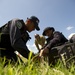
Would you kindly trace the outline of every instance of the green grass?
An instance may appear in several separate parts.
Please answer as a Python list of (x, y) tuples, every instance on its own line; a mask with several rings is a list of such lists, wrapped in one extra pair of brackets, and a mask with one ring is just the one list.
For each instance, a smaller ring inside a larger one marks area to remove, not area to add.
[[(20, 62), (20, 61), (19, 59), (19, 63), (12, 63), (11, 65), (10, 60), (8, 64), (9, 65), (4, 66), (5, 62), (5, 57), (4, 60), (1, 60), (0, 58), (0, 75), (75, 75), (75, 70), (74, 72), (75, 67), (73, 64), (70, 69), (68, 69), (64, 66), (63, 65), (63, 64), (59, 62), (54, 66), (53, 67), (49, 66), (47, 62), (43, 61), (44, 62), (31, 62), (30, 58), (27, 62), (27, 59), (25, 63)], [(23, 58), (23, 60), (24, 60), (24, 59)]]

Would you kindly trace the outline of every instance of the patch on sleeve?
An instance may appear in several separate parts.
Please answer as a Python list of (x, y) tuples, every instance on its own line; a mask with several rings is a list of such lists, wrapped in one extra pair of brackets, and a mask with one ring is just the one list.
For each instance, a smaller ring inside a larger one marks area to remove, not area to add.
[(22, 26), (21, 22), (17, 21), (16, 25), (20, 30), (22, 27)]

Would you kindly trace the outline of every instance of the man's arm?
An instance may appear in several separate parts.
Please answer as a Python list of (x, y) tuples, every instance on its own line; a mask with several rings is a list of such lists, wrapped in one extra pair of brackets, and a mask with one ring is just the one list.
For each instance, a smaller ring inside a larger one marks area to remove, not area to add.
[(56, 32), (54, 35), (53, 39), (51, 40), (50, 41), (46, 47), (49, 49), (50, 49), (56, 45), (61, 42), (61, 36), (60, 32)]
[(43, 56), (48, 53), (49, 53), (49, 49), (50, 51), (52, 47), (59, 43), (60, 43), (61, 38), (60, 33), (56, 33), (55, 35), (54, 33), (54, 38), (51, 40), (50, 41), (45, 47), (41, 50), (40, 55), (44, 55)]

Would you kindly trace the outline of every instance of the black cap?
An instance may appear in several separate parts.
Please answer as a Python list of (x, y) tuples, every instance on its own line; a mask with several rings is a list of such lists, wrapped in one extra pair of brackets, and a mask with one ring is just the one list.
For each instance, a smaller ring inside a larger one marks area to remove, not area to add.
[(44, 33), (48, 30), (53, 30), (54, 33), (55, 29), (52, 27), (46, 27), (43, 31), (42, 35), (46, 36), (45, 35), (47, 34)]
[(38, 25), (39, 23), (39, 19), (37, 17), (33, 16), (29, 17), (31, 18), (27, 18), (34, 22), (34, 24), (36, 28), (36, 30), (40, 30), (40, 29)]

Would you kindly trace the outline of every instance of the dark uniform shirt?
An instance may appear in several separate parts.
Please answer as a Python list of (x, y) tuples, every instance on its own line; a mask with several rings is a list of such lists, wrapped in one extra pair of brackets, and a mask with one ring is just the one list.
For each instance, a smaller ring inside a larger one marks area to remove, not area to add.
[(64, 35), (58, 31), (56, 31), (54, 32), (52, 37), (47, 39), (47, 43), (45, 47), (47, 47), (50, 51), (51, 48), (56, 46), (61, 45), (68, 41)]
[[(14, 19), (10, 21), (6, 24), (0, 28), (0, 31), (1, 33), (9, 35), (9, 39), (8, 39), (10, 42), (9, 48), (11, 46), (15, 52), (15, 50), (16, 50), (25, 57), (28, 58), (28, 55), (30, 51), (29, 50), (26, 45), (27, 41), (31, 38), (30, 37), (27, 31), (26, 30), (25, 24), (23, 20), (18, 19)], [(8, 45), (8, 40), (7, 43)], [(5, 40), (7, 40), (6, 38)]]

